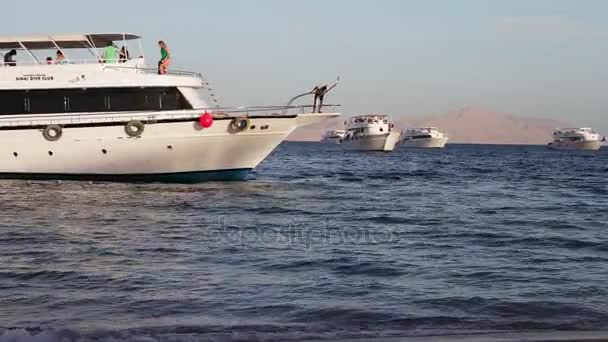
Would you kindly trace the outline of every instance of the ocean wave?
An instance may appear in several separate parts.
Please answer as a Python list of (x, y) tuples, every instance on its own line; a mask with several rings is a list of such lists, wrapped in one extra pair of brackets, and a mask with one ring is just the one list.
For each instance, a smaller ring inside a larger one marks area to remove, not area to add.
[(302, 330), (284, 331), (280, 329), (272, 329), (268, 331), (261, 329), (256, 332), (253, 326), (250, 331), (231, 331), (227, 330), (223, 332), (200, 332), (200, 329), (190, 329), (186, 328), (163, 332), (148, 332), (144, 329), (137, 331), (109, 331), (81, 332), (74, 330), (63, 329), (57, 330), (37, 330), (15, 329), (0, 331), (0, 342), (198, 342), (202, 341), (213, 342), (268, 342), (291, 341), (326, 340), (332, 340), (340, 338), (365, 337), (376, 337), (373, 333), (368, 334), (352, 332), (319, 332)]
[(64, 271), (46, 270), (44, 271), (18, 272), (0, 272), (0, 278), (12, 279), (22, 281), (63, 281), (70, 280), (87, 279), (87, 276), (78, 272), (72, 271)]
[(346, 276), (361, 275), (368, 277), (395, 277), (407, 274), (408, 269), (403, 265), (392, 265), (388, 262), (358, 262), (360, 263), (338, 265), (331, 267), (332, 271), (338, 274)]
[(441, 298), (417, 301), (416, 304), (425, 307), (441, 310), (457, 310), (464, 313), (470, 317), (498, 317), (502, 318), (491, 323), (491, 327), (501, 327), (502, 322), (512, 325), (515, 321), (519, 322), (526, 321), (530, 323), (529, 327), (536, 326), (549, 325), (553, 328), (574, 329), (572, 328), (585, 329), (592, 327), (599, 328), (608, 318), (608, 312), (595, 310), (583, 305), (553, 301), (535, 301), (519, 302), (502, 300), (494, 298), (470, 297), (447, 297)]

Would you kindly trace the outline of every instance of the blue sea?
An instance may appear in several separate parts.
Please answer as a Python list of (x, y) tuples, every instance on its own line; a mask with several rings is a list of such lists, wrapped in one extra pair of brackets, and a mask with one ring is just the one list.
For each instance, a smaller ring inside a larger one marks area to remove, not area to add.
[(608, 330), (608, 152), (557, 152), (534, 146), (451, 145), (443, 151), (399, 150), (393, 153), (345, 152), (333, 144), (284, 142), (254, 173), (248, 182), (208, 183), (193, 185), (0, 181), (0, 342), (147, 341), (290, 341), (524, 331)]

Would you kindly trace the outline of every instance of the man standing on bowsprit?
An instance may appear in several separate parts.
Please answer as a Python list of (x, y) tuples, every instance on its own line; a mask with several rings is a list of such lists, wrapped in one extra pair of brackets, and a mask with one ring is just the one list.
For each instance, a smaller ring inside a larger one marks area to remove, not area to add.
[[(324, 95), (328, 92), (328, 85), (326, 84), (322, 84), (315, 86), (312, 91), (314, 94), (313, 113), (321, 113), (322, 111)], [(318, 103), (318, 108), (317, 105), (317, 101)]]
[[(340, 76), (339, 75), (334, 84), (330, 86), (326, 84), (320, 84), (314, 88), (311, 92), (314, 96), (313, 113), (322, 113), (323, 101), (325, 95), (335, 88), (338, 84), (340, 80)], [(317, 100), (318, 102), (318, 108), (317, 105)]]

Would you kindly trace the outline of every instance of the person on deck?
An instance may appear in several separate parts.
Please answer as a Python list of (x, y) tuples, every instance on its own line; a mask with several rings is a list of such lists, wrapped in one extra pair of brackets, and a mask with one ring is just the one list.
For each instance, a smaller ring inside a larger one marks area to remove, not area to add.
[[(338, 83), (338, 81), (331, 86), (326, 85), (328, 84), (320, 84), (313, 88), (312, 93), (314, 94), (313, 113), (322, 113), (322, 111), (324, 96), (326, 94), (336, 87)], [(317, 107), (317, 103), (318, 101), (318, 105)]]
[(53, 58), (49, 56), (49, 57), (46, 58), (46, 61), (47, 65), (51, 65), (54, 64), (53, 59)]
[(108, 42), (108, 43), (104, 50), (103, 54), (102, 59), (104, 63), (117, 63), (119, 59), (119, 51), (117, 47), (112, 43), (114, 42)]
[(61, 50), (58, 50), (56, 54), (56, 57), (55, 64), (64, 64), (68, 63), (65, 57), (65, 56)]
[(313, 113), (317, 113), (317, 101), (318, 103), (318, 112), (321, 113), (321, 108), (322, 110), (324, 96), (327, 91), (329, 85), (325, 84), (321, 84), (312, 89), (312, 91), (314, 94)]
[(17, 52), (14, 48), (4, 55), (4, 65), (7, 66), (16, 66), (17, 64), (15, 60), (15, 56), (17, 55)]
[(120, 63), (124, 63), (130, 60), (130, 54), (126, 46), (123, 46), (120, 50), (119, 57), (119, 61)]
[(161, 58), (158, 64), (158, 73), (162, 75), (166, 74), (168, 73), (168, 69), (171, 61), (171, 56), (167, 46), (165, 42), (161, 40), (158, 44), (159, 44), (161, 54)]

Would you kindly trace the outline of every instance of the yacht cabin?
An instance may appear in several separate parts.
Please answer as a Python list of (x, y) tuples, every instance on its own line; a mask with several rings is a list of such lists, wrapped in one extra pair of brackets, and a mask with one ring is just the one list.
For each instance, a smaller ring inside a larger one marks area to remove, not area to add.
[(346, 136), (349, 139), (356, 139), (357, 137), (371, 135), (381, 135), (388, 134), (392, 131), (394, 126), (391, 121), (389, 115), (373, 114), (371, 115), (364, 115), (352, 117), (349, 121), (345, 122)]
[[(0, 116), (51, 114), (145, 111), (163, 111), (180, 110), (207, 107), (198, 94), (198, 89), (203, 87), (202, 75), (195, 73), (174, 71), (166, 75), (158, 75), (157, 67), (146, 67), (141, 37), (135, 34), (123, 33), (110, 33), (108, 34), (80, 34), (42, 35), (11, 37), (0, 37), (0, 69)], [(123, 54), (117, 59), (104, 59), (103, 49), (113, 45), (117, 49), (128, 53)]]

